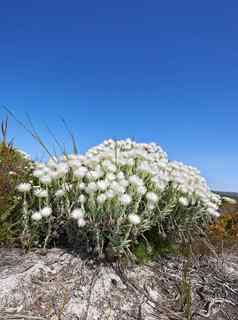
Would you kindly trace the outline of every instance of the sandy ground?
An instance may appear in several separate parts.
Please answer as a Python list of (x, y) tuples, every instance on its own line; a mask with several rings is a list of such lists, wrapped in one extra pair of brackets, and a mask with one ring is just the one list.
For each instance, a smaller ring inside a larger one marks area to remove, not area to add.
[(0, 249), (0, 319), (69, 320), (120, 320), (142, 319), (147, 320), (157, 319), (166, 320), (177, 320), (189, 319), (188, 314), (195, 320), (207, 319), (226, 320), (238, 320), (238, 251), (227, 252), (221, 256), (201, 257), (193, 257), (190, 266), (186, 263), (186, 259), (182, 257), (173, 257), (159, 258), (154, 262), (144, 266), (123, 266), (117, 263), (107, 264), (88, 259), (83, 259), (79, 256), (61, 249), (40, 250), (26, 254), (17, 249)]

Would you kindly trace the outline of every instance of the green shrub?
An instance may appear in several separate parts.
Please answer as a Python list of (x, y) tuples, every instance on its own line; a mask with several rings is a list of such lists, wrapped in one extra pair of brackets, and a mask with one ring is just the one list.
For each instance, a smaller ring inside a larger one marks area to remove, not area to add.
[(163, 236), (158, 234), (158, 230), (155, 226), (148, 231), (144, 233), (143, 237), (139, 237), (137, 241), (132, 247), (132, 252), (133, 252), (135, 256), (137, 261), (142, 264), (150, 261), (159, 256), (164, 256), (177, 253), (177, 247), (175, 243), (174, 239), (169, 239), (168, 237), (164, 238)]
[(16, 186), (21, 182), (29, 178), (29, 172), (31, 167), (31, 163), (24, 153), (15, 149), (11, 143), (7, 141), (7, 121), (2, 122), (2, 142), (0, 142), (0, 245), (13, 244), (19, 243), (22, 232), (22, 207), (21, 198), (16, 190)]

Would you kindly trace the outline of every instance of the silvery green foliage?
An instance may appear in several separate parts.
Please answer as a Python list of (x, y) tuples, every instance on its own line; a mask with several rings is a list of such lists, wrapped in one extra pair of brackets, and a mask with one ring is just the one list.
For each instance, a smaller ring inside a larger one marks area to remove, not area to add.
[(110, 139), (91, 149), (84, 155), (65, 155), (58, 158), (52, 158), (46, 163), (36, 163), (33, 175), (38, 183), (31, 188), (32, 196), (38, 199), (39, 207), (36, 212), (29, 212), (34, 223), (48, 225), (46, 240), (50, 238), (53, 229), (64, 228), (66, 224), (74, 221), (80, 234), (90, 231), (94, 238), (98, 254), (102, 253), (105, 243), (109, 242), (116, 254), (131, 254), (130, 247), (136, 243), (139, 236), (143, 236), (145, 232), (152, 228), (157, 228), (158, 235), (169, 236), (176, 234), (186, 238), (190, 235), (191, 230), (207, 221), (213, 216), (218, 216), (218, 209), (220, 202), (220, 197), (210, 191), (205, 180), (197, 169), (175, 161), (169, 161), (165, 152), (156, 143), (144, 144), (135, 142), (129, 139), (116, 141)]

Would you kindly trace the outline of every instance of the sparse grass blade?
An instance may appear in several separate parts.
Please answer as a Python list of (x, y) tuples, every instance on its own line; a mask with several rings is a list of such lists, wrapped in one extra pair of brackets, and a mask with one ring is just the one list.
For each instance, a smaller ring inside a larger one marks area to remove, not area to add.
[(73, 133), (69, 128), (64, 118), (62, 117), (61, 116), (61, 120), (64, 125), (65, 128), (70, 136), (72, 141), (73, 151), (74, 154), (78, 154), (78, 148), (75, 137)]

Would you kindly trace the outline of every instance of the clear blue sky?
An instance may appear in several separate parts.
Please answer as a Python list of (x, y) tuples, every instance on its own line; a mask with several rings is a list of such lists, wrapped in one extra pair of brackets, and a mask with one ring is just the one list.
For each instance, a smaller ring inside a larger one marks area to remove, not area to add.
[[(157, 0), (85, 1), (24, 1), (0, 1), (0, 105), (6, 105), (21, 119), (25, 118), (25, 113), (29, 113), (39, 132), (52, 147), (53, 143), (45, 129), (45, 125), (49, 126), (62, 141), (69, 145), (69, 139), (59, 119), (60, 115), (64, 117), (73, 130), (77, 138), (81, 152), (109, 137), (117, 138), (132, 137), (139, 141), (154, 141), (160, 143), (168, 153), (170, 158), (183, 161), (199, 167), (213, 188), (227, 190), (238, 191), (238, 11), (238, 2), (213, 0), (205, 1), (161, 1)], [(10, 133), (15, 139), (17, 145), (35, 157), (41, 157), (43, 150), (12, 120)], [(0, 110), (0, 117), (4, 116), (4, 111)]]

